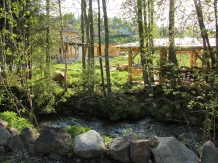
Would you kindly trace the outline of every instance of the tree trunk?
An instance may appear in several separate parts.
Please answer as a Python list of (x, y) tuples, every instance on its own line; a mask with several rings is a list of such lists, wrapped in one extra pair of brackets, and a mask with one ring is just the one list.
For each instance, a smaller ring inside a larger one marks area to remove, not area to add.
[[(2, 64), (1, 69), (2, 69), (2, 73), (4, 73), (3, 78), (5, 74), (6, 76), (5, 71), (6, 65), (6, 61), (5, 46), (6, 42), (5, 38), (5, 34), (2, 34), (1, 32), (1, 58), (0, 56), (1, 60), (0, 60)], [(7, 1), (3, 0), (4, 15), (4, 20), (3, 29), (1, 30), (6, 30), (6, 24), (7, 20), (6, 15), (6, 2)]]
[(149, 15), (148, 16), (149, 20), (148, 31), (149, 31), (148, 36), (148, 40), (149, 44), (147, 49), (148, 57), (149, 58), (148, 61), (149, 65), (148, 63), (148, 68), (150, 76), (150, 81), (149, 83), (151, 87), (151, 83), (154, 83), (154, 77), (153, 66), (152, 68), (153, 63), (152, 59), (150, 59), (154, 54), (154, 42), (153, 38), (154, 26), (154, 0), (149, 0), (148, 3), (148, 11)]
[(175, 34), (175, 4), (175, 0), (170, 0), (169, 13), (169, 55), (168, 57), (169, 65), (167, 65), (167, 72), (168, 80), (169, 78), (171, 84), (171, 88), (175, 88), (176, 84), (176, 80), (177, 76), (176, 75), (176, 71), (172, 71), (178, 66), (177, 57), (176, 59), (175, 44), (175, 40), (174, 42)]
[(63, 30), (63, 20), (61, 8), (61, 4), (60, 0), (58, 0), (59, 9), (60, 23), (60, 28), (62, 29), (60, 29), (61, 45), (61, 50), (62, 56), (64, 56), (65, 65), (64, 78), (64, 86), (66, 93), (67, 91), (67, 81), (68, 83), (67, 78), (67, 58), (65, 44), (64, 46), (63, 32), (64, 28)]
[(86, 56), (85, 41), (85, 29), (84, 31), (85, 25), (84, 27), (85, 22), (84, 24), (85, 19), (86, 9), (85, 2), (86, 4), (85, 0), (81, 0), (81, 27), (82, 43), (82, 68), (85, 69), (86, 69), (86, 60), (85, 62)]
[(170, 0), (169, 16), (169, 54), (168, 59), (170, 63), (170, 64), (174, 64), (176, 65), (178, 64), (175, 51), (175, 44), (174, 40), (175, 34), (175, 26), (174, 28), (175, 22), (175, 5), (174, 7), (175, 3), (175, 0)]
[(216, 32), (216, 74), (218, 74), (218, 17), (217, 13), (218, 15), (217, 6), (217, 0), (214, 0), (214, 8), (215, 18)]
[(90, 86), (89, 84), (89, 92), (92, 93), (93, 93), (94, 89), (94, 81), (92, 80), (92, 76), (93, 76), (95, 72), (94, 69), (94, 34), (93, 19), (93, 13), (92, 4), (92, 0), (89, 0), (89, 16), (88, 14), (89, 20), (89, 36), (90, 34), (89, 43), (89, 65), (88, 69), (90, 74), (89, 73), (90, 78), (87, 80), (91, 80), (92, 82)]
[(143, 29), (143, 25), (142, 10), (142, 2), (141, 0), (137, 0), (138, 18), (138, 24), (139, 38), (140, 50), (141, 62), (143, 70), (143, 81), (145, 86), (148, 85), (149, 85), (147, 71), (147, 58), (145, 54), (144, 45), (144, 38), (143, 33), (144, 35)]
[[(210, 45), (208, 34), (206, 30), (205, 25), (203, 19), (202, 8), (200, 0), (198, 0), (198, 3), (197, 0), (194, 0), (195, 7), (197, 15), (197, 17), (199, 25), (201, 31), (201, 35), (203, 40), (204, 52), (204, 56), (207, 64), (206, 67), (208, 71), (210, 67), (213, 67), (214, 67), (215, 61), (215, 59), (212, 53), (212, 49)], [(210, 65), (209, 61), (208, 60), (208, 53), (207, 55), (208, 50), (210, 55), (211, 61), (211, 66)]]
[(108, 92), (107, 96), (110, 101), (111, 99), (112, 94), (111, 87), (110, 75), (109, 62), (109, 56), (108, 52), (109, 44), (109, 35), (108, 24), (108, 20), (106, 6), (106, 0), (102, 0), (103, 10), (104, 16), (104, 20), (105, 36), (105, 60), (106, 70), (107, 86), (107, 94)]
[(84, 1), (84, 15), (85, 21), (84, 19), (86, 30), (86, 42), (85, 51), (88, 51), (88, 63), (89, 65), (90, 55), (90, 44), (89, 46), (90, 42), (89, 39), (90, 41), (89, 30), (89, 21), (86, 10), (87, 6), (86, 1)]
[(46, 26), (47, 24), (46, 29), (46, 63), (49, 68), (50, 66), (49, 67), (50, 61), (50, 0), (46, 0), (46, 22), (47, 20)]
[(102, 61), (101, 46), (101, 26), (100, 28), (101, 23), (101, 19), (100, 15), (101, 17), (100, 10), (100, 0), (98, 0), (98, 33), (99, 47), (98, 52), (99, 50), (99, 57), (100, 67), (101, 73), (102, 87), (104, 96), (106, 99), (106, 94), (104, 80), (104, 74)]

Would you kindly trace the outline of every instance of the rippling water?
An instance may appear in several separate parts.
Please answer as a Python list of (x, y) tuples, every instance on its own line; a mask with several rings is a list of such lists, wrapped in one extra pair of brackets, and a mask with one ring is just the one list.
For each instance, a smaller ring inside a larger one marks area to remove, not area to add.
[(92, 119), (87, 119), (75, 117), (60, 117), (50, 121), (44, 122), (45, 125), (51, 127), (59, 127), (63, 128), (70, 125), (80, 125), (78, 126), (88, 127), (96, 131), (102, 135), (106, 135), (111, 137), (113, 138), (121, 136), (125, 136), (124, 130), (127, 129), (132, 129), (132, 134), (136, 134), (141, 136), (144, 138), (142, 139), (147, 139), (152, 135), (154, 134), (159, 137), (175, 137), (180, 141), (184, 142), (185, 143), (190, 143), (196, 146), (200, 146), (202, 144), (201, 141), (202, 132), (200, 128), (201, 127), (191, 127), (191, 131), (189, 128), (187, 124), (183, 123), (184, 124), (172, 123), (167, 123), (159, 122), (151, 118), (146, 118), (138, 120), (126, 120), (117, 122), (107, 121)]

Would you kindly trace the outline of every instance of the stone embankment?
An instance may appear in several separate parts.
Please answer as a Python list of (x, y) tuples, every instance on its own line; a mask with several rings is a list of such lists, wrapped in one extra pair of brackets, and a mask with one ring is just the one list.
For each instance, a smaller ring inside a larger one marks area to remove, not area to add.
[[(61, 128), (48, 127), (43, 130), (37, 138), (32, 129), (28, 128), (23, 129), (21, 133), (14, 128), (8, 127), (8, 123), (6, 121), (0, 120), (0, 161), (9, 162), (18, 162), (53, 163), (94, 163), (170, 163), (217, 163), (218, 157), (218, 149), (210, 140), (204, 144), (197, 150), (192, 146), (183, 144), (173, 137), (157, 137), (153, 135), (147, 140), (142, 140), (130, 135), (128, 136), (114, 138), (111, 144), (105, 145), (100, 134), (94, 130), (89, 131), (79, 135), (73, 140), (67, 132)], [(7, 154), (9, 151), (13, 153), (12, 155)], [(68, 157), (69, 155), (73, 155), (72, 157)]]

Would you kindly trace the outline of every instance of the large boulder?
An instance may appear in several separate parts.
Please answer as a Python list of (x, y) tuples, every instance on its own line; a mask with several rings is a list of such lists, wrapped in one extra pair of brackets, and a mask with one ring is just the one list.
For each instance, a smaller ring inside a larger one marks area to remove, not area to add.
[(0, 146), (0, 156), (1, 156), (5, 155), (5, 151), (6, 151), (4, 146)]
[(89, 130), (91, 131), (86, 132), (75, 137), (74, 142), (74, 146), (73, 150), (75, 154), (75, 155), (79, 156), (83, 158), (90, 158), (99, 157), (105, 154), (105, 148), (101, 135), (95, 131), (93, 130)]
[(0, 147), (2, 145), (6, 145), (10, 137), (10, 133), (3, 127), (0, 125)]
[(183, 144), (173, 137), (158, 137), (159, 142), (160, 142), (157, 147), (151, 148), (151, 150), (154, 156), (156, 163), (199, 163), (199, 159), (197, 155)]
[(110, 157), (114, 159), (115, 160), (125, 163), (132, 163), (132, 161), (130, 155), (130, 141), (135, 139), (131, 137), (120, 137), (113, 139), (113, 140), (110, 145), (109, 148), (110, 153)]
[(210, 141), (208, 141), (200, 147), (199, 151), (200, 155), (201, 163), (218, 163), (218, 148)]
[(20, 135), (22, 139), (24, 142), (25, 146), (27, 146), (28, 148), (29, 144), (33, 144), (35, 142), (36, 138), (35, 134), (33, 130), (29, 128), (25, 128), (21, 131), (21, 135)]
[(9, 144), (8, 146), (13, 150), (11, 151), (17, 152), (21, 152), (19, 151), (23, 152), (24, 146), (24, 144), (21, 138), (19, 137), (21, 136), (16, 135), (14, 137), (13, 135), (10, 139)]
[(71, 137), (66, 131), (61, 128), (46, 127), (43, 131), (42, 131), (40, 135), (36, 140), (34, 144), (37, 152), (43, 154), (49, 154), (53, 153), (62, 155), (66, 155), (69, 152), (71, 143)]
[(147, 140), (137, 140), (135, 141), (131, 141), (130, 144), (130, 154), (131, 158), (134, 163), (147, 163), (147, 162), (151, 156), (151, 150), (149, 145), (149, 141)]

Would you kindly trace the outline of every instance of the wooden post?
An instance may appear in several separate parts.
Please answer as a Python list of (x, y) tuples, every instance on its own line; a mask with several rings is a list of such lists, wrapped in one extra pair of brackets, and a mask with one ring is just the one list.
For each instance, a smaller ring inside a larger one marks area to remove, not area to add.
[(193, 68), (193, 62), (194, 64), (193, 60), (194, 62), (194, 56), (193, 51), (189, 51), (188, 53), (190, 54), (190, 68)]
[(128, 51), (128, 82), (132, 82), (132, 51), (130, 48)]

